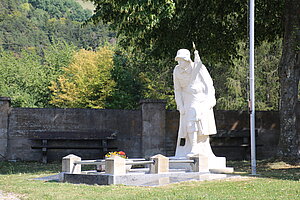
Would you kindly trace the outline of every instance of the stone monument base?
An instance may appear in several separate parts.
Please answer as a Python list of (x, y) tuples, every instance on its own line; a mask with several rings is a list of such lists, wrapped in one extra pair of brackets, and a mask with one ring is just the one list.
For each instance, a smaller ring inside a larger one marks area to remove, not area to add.
[[(233, 173), (234, 169), (231, 167), (226, 167), (226, 158), (224, 157), (206, 157), (204, 156), (199, 158), (200, 165), (202, 166), (200, 170), (199, 171), (203, 172), (222, 173)], [(190, 172), (194, 171), (193, 167), (194, 165), (195, 164), (185, 163), (174, 163), (170, 162), (170, 169), (180, 169)], [(170, 161), (173, 160), (185, 160), (188, 158), (184, 157), (169, 157)]]
[[(134, 185), (149, 186), (162, 185), (176, 182), (194, 180), (210, 180), (229, 177), (232, 175), (223, 174), (233, 172), (233, 168), (226, 168), (226, 161), (225, 157), (219, 157), (211, 156), (211, 157), (200, 155), (194, 155), (187, 158), (169, 158), (159, 154), (152, 157), (149, 161), (137, 159), (138, 160), (130, 159), (125, 159), (118, 156), (113, 156), (102, 161), (90, 160), (82, 161), (80, 157), (74, 155), (70, 155), (63, 158), (62, 167), (63, 171), (59, 176), (60, 181), (65, 182), (74, 183), (95, 184), (104, 185), (117, 184)], [(92, 165), (105, 165), (105, 172), (97, 172), (96, 170), (88, 171), (81, 171), (78, 165)], [(127, 171), (126, 168), (127, 165), (143, 165), (149, 167), (143, 168), (134, 168)]]
[(235, 177), (240, 177), (236, 175), (224, 174), (219, 174), (200, 172), (171, 172), (159, 174), (131, 173), (123, 175), (114, 175), (102, 173), (91, 172), (86, 174), (76, 174), (64, 173), (61, 181), (70, 183), (79, 184), (88, 184), (92, 185), (96, 184), (101, 185), (105, 185), (118, 184), (136, 186), (158, 186), (185, 181), (204, 181), (220, 179)]

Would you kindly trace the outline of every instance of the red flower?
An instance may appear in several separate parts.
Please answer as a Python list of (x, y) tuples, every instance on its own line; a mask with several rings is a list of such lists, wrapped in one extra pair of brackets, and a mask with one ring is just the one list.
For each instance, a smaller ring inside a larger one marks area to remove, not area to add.
[(125, 152), (121, 151), (119, 151), (119, 155), (125, 155)]

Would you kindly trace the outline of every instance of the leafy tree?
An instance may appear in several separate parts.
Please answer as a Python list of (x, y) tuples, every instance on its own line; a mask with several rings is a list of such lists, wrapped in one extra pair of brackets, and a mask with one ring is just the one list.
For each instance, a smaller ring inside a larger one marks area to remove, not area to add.
[(63, 72), (62, 68), (67, 67), (72, 62), (73, 56), (77, 49), (74, 45), (69, 45), (68, 43), (60, 41), (56, 42), (50, 46), (44, 49), (43, 50), (43, 65), (47, 68), (48, 72), (52, 74), (53, 78), (51, 79), (56, 80), (57, 76), (62, 74), (61, 73)]
[(84, 22), (86, 20), (93, 14), (90, 10), (84, 10), (78, 3), (73, 0), (63, 0), (65, 1), (57, 0), (28, 0), (29, 3), (35, 8), (41, 9), (47, 12), (50, 16), (50, 18), (57, 18), (55, 19), (64, 18), (69, 19), (72, 21)]
[(113, 35), (107, 31), (107, 28), (101, 24), (95, 25), (88, 23), (84, 26), (82, 26), (82, 23), (74, 22), (64, 18), (56, 19), (52, 18), (47, 21), (46, 31), (48, 34), (50, 42), (57, 40), (65, 41), (70, 44), (72, 43), (79, 48), (89, 49), (96, 50), (99, 46), (103, 46)]
[(130, 55), (125, 53), (124, 49), (120, 48), (121, 49), (117, 49), (114, 55), (114, 60), (113, 58), (114, 64), (111, 73), (112, 78), (116, 83), (113, 89), (112, 94), (108, 99), (106, 105), (107, 108), (122, 109), (133, 109), (137, 107), (140, 99), (140, 95), (142, 90), (142, 83), (139, 77), (139, 72), (130, 61)]
[(52, 100), (51, 103), (56, 106), (61, 107), (84, 108), (104, 108), (107, 99), (111, 94), (115, 83), (111, 80), (110, 71), (113, 65), (113, 51), (108, 47), (104, 47), (95, 52), (84, 50), (83, 49), (74, 55), (73, 62), (67, 67), (63, 68), (64, 71), (62, 75), (58, 77), (58, 82), (52, 82), (52, 86), (50, 88), (53, 92)]
[(279, 141), (279, 148), (278, 155), (284, 158), (289, 158), (300, 162), (300, 148), (299, 150), (300, 142), (299, 133), (297, 133), (297, 115), (296, 108), (298, 100), (300, 72), (300, 17), (299, 13), (300, 7), (300, 2), (293, 0), (285, 0), (284, 25), (284, 29), (283, 50), (281, 59), (279, 69), (281, 92), (280, 115), (280, 123), (281, 133)]
[[(100, 20), (111, 24), (111, 27), (117, 30), (120, 45), (125, 48), (127, 53), (132, 55), (129, 62), (135, 67), (137, 72), (135, 78), (141, 80), (143, 84), (143, 89), (140, 94), (140, 98), (161, 98), (168, 99), (168, 108), (174, 108), (171, 73), (175, 65), (174, 58), (177, 48), (191, 48), (191, 41), (195, 41), (198, 47), (203, 61), (206, 65), (215, 79), (215, 84), (220, 87), (224, 88), (223, 84), (233, 84), (233, 82), (229, 83), (223, 75), (233, 73), (234, 62), (237, 62), (240, 58), (237, 51), (238, 47), (238, 42), (247, 37), (247, 18), (247, 6), (244, 2), (194, 1), (173, 1), (165, 0), (136, 2), (138, 1), (116, 1), (94, 0), (94, 3), (97, 5), (96, 14), (91, 18), (96, 22)], [(257, 23), (261, 30), (263, 33), (266, 26), (275, 33), (281, 30), (260, 19)], [(246, 96), (237, 98), (243, 102), (234, 107), (218, 106), (223, 108), (232, 109), (245, 107), (245, 100)], [(226, 98), (226, 92), (221, 92), (220, 101), (232, 106), (232, 101)], [(266, 19), (274, 23), (279, 23), (278, 10), (275, 19)], [(274, 109), (275, 107), (260, 106), (259, 109)], [(269, 3), (271, 7), (280, 8), (281, 4), (274, 5)], [(267, 8), (260, 4), (259, 9), (265, 11)], [(234, 87), (227, 87), (232, 92), (236, 92)], [(245, 83), (243, 85), (243, 90), (246, 90)], [(241, 91), (236, 95), (242, 95)]]
[(41, 59), (34, 50), (32, 51), (22, 51), (20, 55), (16, 55), (12, 52), (6, 52), (2, 50), (0, 53), (0, 77), (1, 81), (0, 88), (0, 92), (1, 96), (7, 96), (12, 97), (12, 105), (16, 107), (44, 107), (45, 105), (44, 96), (46, 92), (47, 86), (47, 74), (42, 65), (41, 64)]
[[(247, 36), (247, 3), (243, 1), (190, 0), (192, 1), (174, 0), (140, 1), (92, 0), (96, 6), (96, 12), (92, 18), (95, 22), (102, 20), (108, 23), (118, 31), (118, 35), (121, 36), (120, 43), (123, 47), (130, 46), (135, 46), (135, 55), (143, 55), (143, 51), (147, 51), (146, 55), (149, 57), (163, 58), (165, 59), (174, 57), (176, 49), (183, 48), (191, 48), (190, 42), (195, 41), (199, 49), (203, 59), (207, 61), (209, 69), (215, 63), (224, 63), (228, 62), (230, 56), (236, 55), (238, 41), (245, 39)], [(281, 118), (281, 126), (280, 149), (279, 154), (288, 157), (300, 158), (299, 151), (299, 139), (296, 130), (296, 105), (298, 96), (299, 74), (299, 42), (300, 28), (299, 1), (292, 0), (278, 1), (273, 1), (257, 0), (256, 5), (256, 42), (257, 44), (266, 40), (273, 40), (284, 35), (283, 42), (283, 51), (279, 69), (281, 92), (281, 104), (280, 108)]]
[(44, 49), (45, 57), (40, 55), (34, 48), (23, 50), (18, 54), (8, 51), (0, 50), (0, 96), (8, 96), (12, 98), (12, 106), (17, 107), (48, 107), (52, 106), (49, 104), (51, 92), (49, 88), (50, 82), (56, 80), (57, 76), (61, 74), (61, 68), (69, 65), (76, 47), (61, 43), (57, 43), (47, 48)]
[[(224, 67), (221, 62), (214, 67), (216, 69), (223, 68), (227, 68), (227, 71), (222, 73), (213, 72), (217, 97), (217, 109), (234, 110), (246, 110), (248, 106), (249, 92), (249, 79), (248, 74), (249, 70), (248, 65), (248, 60), (249, 50), (245, 42), (240, 42), (237, 52), (237, 56), (231, 59), (232, 64)], [(261, 45), (256, 47), (255, 58), (255, 67), (256, 103), (256, 108), (259, 110), (278, 110), (279, 102), (279, 85), (278, 66), (281, 55), (282, 45), (281, 46), (282, 40), (278, 38), (276, 41), (272, 42), (263, 41)]]
[(62, 0), (28, 0), (14, 1), (4, 0), (0, 2), (3, 7), (0, 8), (0, 44), (4, 50), (10, 50), (18, 52), (25, 48), (34, 47), (39, 51), (53, 43), (55, 41), (64, 41), (80, 48), (91, 49), (95, 50), (97, 47), (101, 46), (110, 39), (114, 35), (108, 31), (107, 26), (102, 24), (94, 25), (91, 23), (87, 23), (83, 27), (83, 22), (91, 15), (91, 11), (85, 10), (77, 3), (72, 0), (60, 1)]
[[(201, 54), (209, 63), (217, 61), (225, 61), (236, 52), (236, 47), (237, 41), (247, 37), (247, 3), (242, 1), (190, 0), (192, 1), (174, 0), (140, 1), (92, 0), (96, 6), (96, 12), (92, 18), (95, 22), (101, 20), (112, 25), (110, 26), (116, 30), (119, 36), (124, 36), (120, 38), (122, 46), (136, 46), (135, 52), (146, 51), (150, 46), (151, 50), (146, 54), (160, 58), (173, 58), (178, 48), (191, 48), (191, 41), (195, 42)], [(262, 42), (264, 33), (271, 30), (274, 35), (282, 30), (280, 26), (274, 26), (279, 24), (281, 19), (280, 17), (281, 9), (283, 4), (279, 2), (269, 2), (261, 1), (257, 6), (260, 18), (257, 18), (257, 36)], [(274, 13), (270, 11), (270, 8), (274, 9)], [(270, 36), (271, 39), (276, 37)], [(266, 16), (271, 13), (274, 14)]]

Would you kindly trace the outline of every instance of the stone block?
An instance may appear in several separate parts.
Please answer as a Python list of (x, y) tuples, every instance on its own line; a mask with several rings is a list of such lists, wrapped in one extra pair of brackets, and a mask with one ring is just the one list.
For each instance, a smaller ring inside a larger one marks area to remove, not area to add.
[(109, 158), (106, 158), (105, 163), (105, 173), (107, 174), (118, 175), (122, 175), (126, 174), (126, 161), (125, 159), (118, 156), (113, 156)]
[(74, 162), (77, 161), (81, 161), (81, 157), (76, 156), (76, 155), (71, 154), (65, 157), (63, 157), (62, 162), (62, 172), (66, 172), (74, 174), (80, 174), (81, 172), (81, 166), (80, 164), (74, 165)]
[(154, 164), (150, 165), (150, 173), (152, 174), (156, 174), (165, 173), (169, 172), (169, 158), (166, 157), (160, 154), (156, 155), (150, 158), (154, 161)]
[(193, 160), (194, 160), (194, 164), (192, 164), (192, 171), (197, 172), (203, 172), (222, 173), (233, 173), (234, 169), (230, 167), (226, 167), (226, 158), (224, 157), (209, 157), (198, 155), (194, 156), (189, 158)]
[(216, 173), (221, 174), (219, 173), (223, 174), (225, 173), (225, 174), (229, 173), (233, 173), (234, 172), (234, 168), (230, 167), (225, 167), (227, 168), (213, 169), (208, 170), (213, 173)]
[(200, 155), (196, 155), (189, 158), (193, 160), (194, 160), (194, 164), (192, 164), (192, 168), (194, 172), (209, 172), (209, 157)]
[(226, 168), (226, 158), (224, 157), (208, 157), (208, 168), (211, 169), (215, 169)]

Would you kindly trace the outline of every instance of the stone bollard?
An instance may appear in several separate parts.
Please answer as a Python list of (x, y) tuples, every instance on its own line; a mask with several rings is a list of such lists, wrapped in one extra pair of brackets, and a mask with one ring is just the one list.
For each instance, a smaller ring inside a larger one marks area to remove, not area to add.
[(75, 174), (80, 174), (81, 172), (81, 166), (80, 164), (74, 165), (74, 162), (77, 161), (81, 161), (81, 157), (75, 156), (77, 155), (70, 154), (70, 155), (63, 157), (62, 162), (62, 172), (65, 172)]
[(169, 172), (169, 158), (166, 157), (160, 154), (156, 155), (150, 158), (154, 161), (154, 164), (151, 164), (150, 167), (150, 173), (152, 174), (156, 174), (165, 173)]
[(192, 168), (194, 172), (209, 172), (209, 168), (208, 163), (209, 163), (208, 158), (207, 156), (200, 155), (196, 155), (189, 158), (192, 160), (194, 160), (194, 162), (192, 165), (191, 163), (192, 167)]
[(118, 156), (113, 156), (109, 158), (106, 158), (105, 161), (105, 172), (106, 174), (119, 175), (125, 175), (126, 173), (126, 161), (125, 159)]

